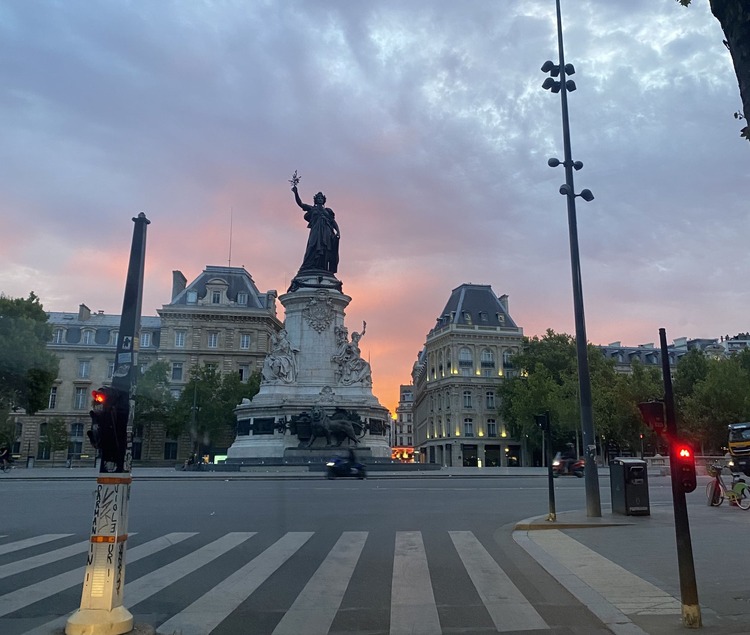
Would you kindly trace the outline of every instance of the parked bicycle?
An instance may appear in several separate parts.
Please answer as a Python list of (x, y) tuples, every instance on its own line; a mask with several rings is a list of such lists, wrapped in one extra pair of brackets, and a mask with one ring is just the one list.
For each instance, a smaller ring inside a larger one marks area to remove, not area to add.
[(707, 504), (710, 506), (717, 506), (721, 505), (725, 498), (729, 501), (731, 505), (736, 505), (745, 510), (750, 509), (750, 487), (741, 476), (739, 473), (732, 472), (732, 485), (731, 489), (726, 486), (722, 477), (723, 466), (716, 464), (710, 464), (707, 468), (708, 475), (714, 478), (707, 485), (706, 491), (707, 497)]

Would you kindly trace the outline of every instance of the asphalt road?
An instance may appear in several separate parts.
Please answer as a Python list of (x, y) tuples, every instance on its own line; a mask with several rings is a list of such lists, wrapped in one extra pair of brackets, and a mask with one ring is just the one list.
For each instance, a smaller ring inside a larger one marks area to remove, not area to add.
[[(541, 632), (558, 633), (604, 633), (610, 631), (511, 539), (516, 521), (547, 512), (548, 492), (544, 477), (419, 479), (411, 478), (326, 481), (322, 478), (291, 480), (229, 480), (135, 481), (131, 492), (128, 551), (125, 602), (138, 622), (151, 624), (165, 634), (211, 633), (225, 635), (304, 633), (356, 634)], [(0, 485), (0, 509), (4, 510), (0, 531), (0, 634), (53, 633), (53, 622), (78, 608), (85, 553), (66, 555), (87, 540), (93, 507), (94, 481), (4, 481)], [(583, 480), (569, 478), (556, 480), (557, 512), (585, 508)], [(671, 500), (668, 479), (650, 485), (652, 506)], [(47, 534), (69, 534), (38, 544), (14, 548), (22, 540), (38, 540)], [(608, 482), (602, 482), (602, 504), (609, 503)]]

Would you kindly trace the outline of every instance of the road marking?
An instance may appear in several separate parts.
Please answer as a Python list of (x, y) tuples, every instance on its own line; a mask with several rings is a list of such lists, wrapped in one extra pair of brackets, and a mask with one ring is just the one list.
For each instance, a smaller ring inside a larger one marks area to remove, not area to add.
[(159, 632), (171, 633), (178, 631), (185, 635), (204, 635), (210, 632), (230, 614), (311, 538), (314, 532), (289, 532), (258, 556), (217, 585), (186, 608), (159, 626)]
[(559, 530), (529, 531), (531, 539), (587, 585), (597, 592), (626, 615), (672, 615), (681, 613), (681, 604), (676, 598), (597, 553)]
[[(214, 560), (256, 534), (256, 532), (231, 532), (185, 556), (131, 582), (126, 584), (123, 597), (127, 606), (131, 607), (152, 596), (178, 580)], [(26, 633), (25, 635), (47, 635), (65, 625), (69, 616), (63, 616)]]
[[(85, 571), (85, 565), (78, 568), (58, 575), (31, 585), (21, 588), (0, 597), (0, 616), (6, 615), (41, 600), (45, 599), (77, 584), (83, 584), (83, 578)], [(126, 563), (131, 563), (151, 555), (195, 535), (195, 531), (188, 533), (171, 533), (126, 551)]]
[(87, 540), (48, 552), (0, 566), (0, 579), (19, 573), (25, 572), (32, 569), (49, 564), (74, 555), (88, 551), (90, 542)]
[(369, 532), (343, 532), (342, 535), (286, 613), (273, 632), (273, 635), (298, 635), (302, 633), (309, 635), (327, 635), (333, 622), (360, 556)]
[(31, 538), (5, 544), (0, 546), (0, 555), (9, 553), (49, 542), (73, 535), (74, 534), (46, 534)]
[(539, 614), (473, 534), (467, 531), (451, 531), (449, 534), (461, 560), (484, 605), (488, 611), (498, 632), (544, 629), (550, 628)]
[(425, 550), (420, 532), (396, 532), (396, 538), (392, 582), (390, 628), (390, 635), (434, 635), (442, 632), (431, 582)]

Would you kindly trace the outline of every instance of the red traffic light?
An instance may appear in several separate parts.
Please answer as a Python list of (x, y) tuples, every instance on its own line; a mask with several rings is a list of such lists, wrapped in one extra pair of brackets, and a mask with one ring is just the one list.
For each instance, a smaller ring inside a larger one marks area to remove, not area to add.
[(673, 456), (677, 464), (671, 468), (671, 477), (676, 480), (683, 492), (688, 493), (694, 491), (697, 486), (694, 451), (691, 446), (684, 442), (680, 441), (676, 441), (673, 447)]
[(666, 421), (663, 402), (659, 401), (651, 401), (649, 402), (642, 402), (637, 404), (642, 418), (646, 425), (654, 431), (659, 434), (666, 432)]
[(106, 393), (100, 390), (92, 390), (92, 396), (94, 405), (101, 405), (105, 404), (106, 400)]

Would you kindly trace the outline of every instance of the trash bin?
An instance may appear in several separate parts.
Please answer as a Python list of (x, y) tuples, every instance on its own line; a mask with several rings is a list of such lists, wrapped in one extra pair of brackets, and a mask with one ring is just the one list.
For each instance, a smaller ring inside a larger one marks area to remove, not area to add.
[(612, 512), (627, 515), (650, 515), (650, 508), (647, 471), (647, 465), (644, 460), (633, 458), (626, 458), (616, 457), (610, 464), (610, 475)]

